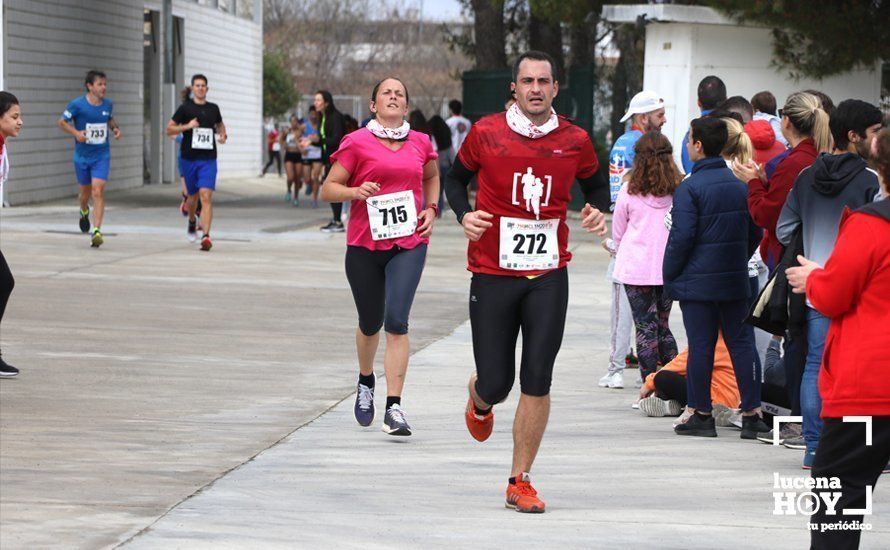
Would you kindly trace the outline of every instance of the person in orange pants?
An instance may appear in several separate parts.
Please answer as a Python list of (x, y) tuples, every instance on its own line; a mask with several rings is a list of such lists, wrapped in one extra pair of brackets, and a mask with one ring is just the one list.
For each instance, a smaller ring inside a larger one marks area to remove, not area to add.
[[(656, 372), (647, 376), (640, 391), (639, 409), (648, 416), (675, 416), (680, 415), (687, 402), (686, 385), (686, 368), (688, 353), (688, 347), (678, 354), (676, 358)], [(714, 366), (711, 381), (711, 394), (714, 405), (719, 409), (737, 409), (740, 402), (740, 396), (729, 352), (720, 333), (715, 347)]]

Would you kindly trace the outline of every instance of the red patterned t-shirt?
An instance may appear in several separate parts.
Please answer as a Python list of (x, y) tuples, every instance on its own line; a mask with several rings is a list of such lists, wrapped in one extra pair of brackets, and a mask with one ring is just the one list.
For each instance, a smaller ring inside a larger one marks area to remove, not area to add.
[(468, 269), (473, 272), (499, 275), (518, 276), (538, 275), (563, 266), (572, 258), (568, 248), (568, 228), (565, 222), (571, 189), (575, 180), (590, 177), (598, 170), (598, 162), (593, 145), (585, 131), (560, 116), (558, 128), (542, 138), (530, 139), (514, 132), (507, 125), (505, 112), (484, 117), (473, 125), (459, 152), (459, 159), (466, 168), (477, 174), (478, 189), (475, 208), (493, 214), (492, 225), (478, 241), (468, 243)]

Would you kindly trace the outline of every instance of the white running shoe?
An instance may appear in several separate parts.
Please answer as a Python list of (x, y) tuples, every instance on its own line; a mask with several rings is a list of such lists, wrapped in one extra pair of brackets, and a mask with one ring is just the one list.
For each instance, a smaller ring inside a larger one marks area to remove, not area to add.
[(598, 381), (598, 386), (603, 388), (608, 387), (609, 380), (611, 379), (612, 375), (612, 374), (608, 372)]
[(623, 380), (623, 372), (616, 372), (608, 375), (608, 379), (606, 383), (606, 387), (613, 389), (620, 389), (624, 387)]

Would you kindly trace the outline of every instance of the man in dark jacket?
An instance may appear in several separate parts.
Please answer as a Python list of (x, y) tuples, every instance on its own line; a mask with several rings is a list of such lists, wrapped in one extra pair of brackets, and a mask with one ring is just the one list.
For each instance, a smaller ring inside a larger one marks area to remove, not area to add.
[(747, 188), (728, 168), (720, 154), (728, 138), (726, 126), (722, 119), (700, 118), (693, 120), (686, 147), (693, 164), (691, 175), (681, 183), (675, 194), (672, 215), (673, 223), (664, 257), (663, 274), (666, 295), (680, 302), (689, 345), (687, 372), (688, 405), (696, 411), (688, 420), (674, 428), (678, 435), (716, 437), (710, 390), (715, 347), (719, 328), (729, 349), (742, 399), (743, 423), (741, 438), (752, 439), (770, 430), (759, 415), (761, 402), (761, 375), (756, 365), (752, 332), (743, 328), (751, 289), (748, 278), (747, 263), (760, 241), (761, 231), (753, 222), (747, 210)]
[[(873, 140), (882, 127), (883, 113), (875, 106), (861, 100), (845, 100), (838, 105), (829, 122), (835, 145), (833, 153), (819, 155), (812, 165), (801, 171), (787, 197), (776, 226), (776, 236), (784, 246), (789, 244), (799, 227), (802, 232), (804, 256), (820, 265), (824, 265), (833, 250), (837, 237), (839, 224), (845, 209), (855, 210), (872, 202), (879, 191), (878, 175), (868, 167), (866, 160)], [(803, 418), (803, 434), (806, 445), (803, 467), (809, 470), (815, 457), (823, 424), (820, 415), (822, 405), (818, 387), (818, 378), (826, 336), (830, 320), (808, 304), (806, 315), (807, 354), (800, 389), (801, 414)]]

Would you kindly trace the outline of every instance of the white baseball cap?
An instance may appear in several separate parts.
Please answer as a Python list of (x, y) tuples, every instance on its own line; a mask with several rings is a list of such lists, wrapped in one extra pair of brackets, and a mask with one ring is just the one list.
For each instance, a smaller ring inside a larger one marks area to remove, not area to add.
[(664, 107), (664, 100), (656, 93), (652, 91), (641, 91), (634, 96), (631, 101), (628, 110), (619, 122), (624, 122), (634, 115), (647, 113), (655, 111)]

